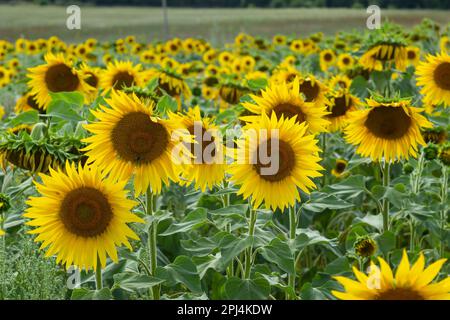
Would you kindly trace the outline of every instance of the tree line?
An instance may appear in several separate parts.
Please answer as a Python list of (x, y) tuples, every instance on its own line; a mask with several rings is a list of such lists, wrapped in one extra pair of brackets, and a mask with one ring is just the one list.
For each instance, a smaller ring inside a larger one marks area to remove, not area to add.
[[(168, 7), (273, 7), (277, 8), (286, 7), (338, 7), (361, 8), (374, 4), (378, 5), (383, 8), (423, 8), (446, 9), (450, 8), (450, 0), (167, 0)], [(10, 1), (0, 0), (0, 2), (14, 3), (23, 2), (30, 2), (42, 5), (57, 4), (61, 5), (70, 4), (86, 4), (110, 6), (117, 5), (144, 6), (161, 6), (161, 0), (67, 0), (14, 0)]]

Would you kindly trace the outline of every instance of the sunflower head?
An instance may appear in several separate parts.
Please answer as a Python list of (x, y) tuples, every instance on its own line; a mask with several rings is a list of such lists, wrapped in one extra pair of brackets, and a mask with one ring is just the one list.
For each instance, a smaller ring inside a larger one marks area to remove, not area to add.
[(364, 258), (373, 256), (377, 250), (377, 246), (375, 241), (369, 236), (362, 236), (357, 238), (354, 244), (354, 249), (356, 254), (359, 256)]
[(42, 184), (36, 183), (37, 189), (42, 197), (31, 197), (27, 203), (29, 207), (24, 215), (31, 220), (26, 223), (35, 228), (29, 232), (38, 235), (34, 241), (43, 242), (41, 248), (47, 248), (46, 257), (56, 255), (57, 263), (61, 263), (67, 267), (74, 265), (79, 268), (88, 270), (97, 267), (98, 260), (103, 269), (106, 265), (106, 259), (108, 255), (114, 262), (118, 261), (116, 246), (125, 245), (131, 249), (128, 238), (138, 240), (137, 236), (127, 224), (133, 222), (143, 222), (143, 220), (130, 212), (137, 203), (127, 198), (127, 193), (124, 189), (126, 181), (115, 182), (111, 177), (105, 179), (96, 166), (77, 166), (67, 163), (63, 169), (51, 170), (49, 175), (41, 175)]
[(426, 143), (442, 144), (446, 142), (448, 137), (448, 135), (447, 130), (443, 127), (437, 127), (433, 128), (427, 128), (421, 131), (424, 139)]
[(445, 143), (447, 144), (442, 145), (439, 151), (439, 159), (444, 165), (449, 166), (450, 166), (450, 143)]
[(331, 172), (335, 177), (341, 177), (344, 175), (347, 168), (348, 163), (346, 160), (342, 159), (337, 159), (334, 167)]
[(135, 194), (143, 194), (150, 186), (155, 194), (161, 192), (162, 184), (168, 184), (170, 179), (177, 180), (177, 169), (172, 160), (172, 151), (176, 144), (172, 137), (172, 133), (175, 129), (175, 123), (156, 117), (153, 113), (154, 103), (150, 100), (146, 106), (135, 94), (128, 95), (124, 92), (112, 90), (110, 98), (105, 100), (109, 106), (101, 106), (99, 110), (91, 112), (99, 120), (84, 127), (94, 135), (82, 140), (88, 144), (85, 150), (90, 162), (94, 161), (97, 165), (117, 179), (134, 177)]
[(367, 108), (363, 110), (359, 110), (351, 113), (345, 132), (347, 141), (353, 144), (358, 145), (357, 152), (363, 156), (367, 156), (371, 158), (375, 161), (380, 161), (383, 157), (387, 161), (393, 161), (417, 155), (418, 145), (426, 145), (420, 132), (421, 128), (428, 128), (433, 126), (421, 113), (422, 109), (412, 107), (408, 99), (383, 99), (376, 97), (367, 100)]
[(241, 138), (237, 142), (238, 148), (235, 155), (235, 161), (230, 167), (231, 181), (240, 187), (238, 194), (242, 194), (245, 199), (250, 197), (253, 205), (257, 208), (264, 202), (267, 208), (284, 210), (287, 206), (293, 206), (295, 202), (300, 200), (299, 189), (307, 193), (314, 188), (316, 184), (311, 180), (322, 175), (318, 172), (324, 169), (317, 163), (321, 160), (318, 155), (320, 151), (314, 136), (307, 134), (307, 127), (305, 123), (297, 124), (295, 118), (278, 117), (273, 111), (270, 117), (263, 113), (260, 117), (260, 121), (248, 124), (245, 129)]
[(416, 76), (417, 74), (417, 85), (422, 87), (421, 93), (425, 96), (424, 100), (425, 104), (437, 105), (442, 104), (446, 106), (450, 106), (450, 57), (447, 52), (443, 52), (434, 56), (432, 55), (428, 55), (425, 61), (421, 62), (417, 67)]
[(433, 279), (437, 276), (440, 270), (446, 261), (446, 259), (441, 259), (433, 263), (425, 269), (425, 256), (421, 253), (415, 263), (411, 266), (405, 249), (402, 258), (395, 273), (395, 277), (390, 265), (383, 259), (379, 257), (378, 259), (380, 267), (372, 263), (369, 269), (369, 273), (365, 274), (353, 266), (353, 270), (356, 280), (340, 276), (334, 277), (344, 288), (345, 292), (336, 291), (332, 291), (332, 294), (339, 299), (346, 300), (449, 300), (450, 296), (448, 288), (450, 277), (440, 281), (432, 283)]
[(101, 76), (99, 84), (103, 89), (109, 89), (122, 90), (122, 89), (134, 86), (143, 86), (143, 74), (141, 71), (141, 64), (134, 65), (129, 61), (117, 61), (118, 60), (108, 64), (107, 69), (106, 69)]

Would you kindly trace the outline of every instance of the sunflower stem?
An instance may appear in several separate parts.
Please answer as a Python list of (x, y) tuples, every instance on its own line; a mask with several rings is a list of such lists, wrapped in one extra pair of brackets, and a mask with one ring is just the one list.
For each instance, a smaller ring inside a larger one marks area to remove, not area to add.
[[(252, 262), (252, 253), (253, 249), (251, 244), (250, 247), (246, 250), (245, 261), (245, 268), (243, 278), (245, 279), (249, 279), (250, 275), (251, 268)], [(253, 239), (256, 220), (256, 209), (250, 207), (249, 227), (248, 234), (249, 238), (251, 238), (251, 242), (253, 243)]]
[[(0, 287), (1, 291), (0, 299), (5, 299), (6, 297), (6, 291), (5, 287), (6, 281), (5, 277), (6, 263), (6, 234), (2, 235), (4, 236), (0, 236), (1, 244), (0, 252), (1, 266), (0, 274), (1, 288)], [(0, 216), (0, 230), (4, 230), (4, 225), (5, 217), (4, 213), (1, 213)]]
[(102, 289), (103, 288), (102, 275), (102, 269), (101, 262), (99, 256), (97, 256), (97, 263), (95, 272), (96, 290), (98, 291)]
[[(152, 276), (155, 276), (157, 265), (157, 223), (155, 219), (153, 219), (150, 226), (148, 234), (148, 250), (150, 257), (150, 271)], [(147, 191), (147, 214), (153, 217), (154, 211), (154, 196), (152, 192), (150, 186)], [(160, 300), (160, 285), (155, 285), (150, 290), (151, 297), (155, 300)]]
[(442, 257), (444, 256), (444, 252), (446, 248), (444, 236), (445, 236), (445, 232), (447, 220), (448, 211), (447, 207), (448, 207), (448, 170), (446, 164), (442, 164), (442, 176), (440, 197), (441, 199), (441, 205), (442, 207), (440, 213), (440, 227), (441, 231), (440, 244), (440, 256)]
[[(325, 159), (326, 155), (325, 155), (327, 147), (327, 133), (322, 133), (322, 158)], [(325, 187), (326, 183), (326, 179), (327, 175), (325, 174), (323, 174), (322, 179), (322, 188)]]
[[(294, 242), (296, 237), (297, 219), (296, 214), (295, 207), (290, 207), (289, 210), (289, 221), (290, 225), (289, 232), (289, 237), (292, 243), (293, 242)], [(293, 295), (291, 298), (296, 301), (295, 287), (296, 279), (296, 275), (295, 264), (294, 267), (294, 272), (288, 276), (288, 286), (292, 289)], [(294, 250), (293, 256), (295, 257), (295, 252)]]
[[(388, 231), (389, 229), (389, 200), (385, 197), (383, 198), (382, 207), (383, 227), (384, 232)], [(383, 181), (383, 186), (385, 190), (386, 191), (389, 186), (390, 182), (390, 162), (385, 160), (383, 166), (382, 165)]]

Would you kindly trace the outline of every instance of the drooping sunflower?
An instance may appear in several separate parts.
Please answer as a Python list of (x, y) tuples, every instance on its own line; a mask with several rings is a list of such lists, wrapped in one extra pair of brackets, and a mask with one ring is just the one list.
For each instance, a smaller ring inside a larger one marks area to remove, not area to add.
[(446, 106), (450, 106), (450, 57), (445, 51), (435, 56), (431, 55), (427, 55), (426, 61), (421, 62), (417, 67), (416, 76), (417, 74), (417, 85), (423, 87), (421, 92), (425, 97), (425, 103), (438, 105), (443, 104)]
[[(305, 122), (308, 126), (308, 132), (315, 133), (326, 131), (328, 123), (324, 116), (328, 114), (325, 105), (319, 107), (311, 103), (305, 102), (300, 94), (300, 83), (299, 78), (296, 78), (290, 87), (287, 83), (278, 85), (274, 84), (261, 91), (261, 95), (249, 95), (256, 103), (248, 102), (244, 102), (243, 106), (252, 113), (258, 115), (262, 114), (271, 115), (273, 111), (279, 119), (282, 115), (286, 119), (290, 119), (295, 117), (295, 122), (299, 124)], [(260, 116), (246, 116), (241, 119), (247, 122), (259, 122)]]
[(190, 89), (186, 82), (181, 75), (172, 71), (166, 70), (161, 70), (156, 72), (154, 76), (158, 79), (158, 89), (162, 90), (169, 95), (177, 100), (180, 107), (181, 105), (181, 97), (183, 96), (185, 100), (190, 98), (192, 94)]
[(282, 210), (289, 206), (293, 206), (300, 198), (299, 189), (307, 193), (316, 186), (311, 179), (322, 175), (319, 171), (324, 169), (317, 163), (321, 160), (319, 156), (320, 149), (314, 136), (307, 133), (307, 127), (305, 123), (297, 124), (295, 118), (285, 119), (283, 115), (279, 119), (273, 111), (270, 117), (263, 113), (259, 121), (246, 126), (241, 137), (237, 142), (238, 149), (235, 155), (236, 159), (229, 167), (230, 178), (231, 182), (239, 186), (238, 194), (242, 194), (244, 198), (250, 198), (253, 205), (256, 209), (264, 202), (266, 207), (274, 210), (278, 208)]
[(384, 259), (379, 257), (380, 268), (372, 263), (368, 276), (353, 266), (353, 271), (357, 281), (341, 276), (335, 278), (344, 288), (346, 292), (332, 291), (333, 295), (342, 300), (450, 300), (450, 276), (438, 282), (431, 283), (447, 260), (442, 258), (425, 268), (425, 256), (421, 253), (416, 262), (411, 266), (405, 250), (403, 256), (394, 276), (393, 271), (389, 265)]
[(58, 54), (46, 53), (45, 58), (46, 64), (41, 65), (33, 68), (30, 67), (28, 76), (30, 80), (28, 84), (30, 88), (30, 94), (34, 96), (40, 108), (45, 110), (51, 100), (50, 92), (69, 92), (78, 91), (82, 93), (89, 91), (89, 87), (85, 82), (79, 72), (72, 67), (72, 63), (68, 62), (62, 54)]
[(172, 151), (176, 143), (172, 138), (172, 133), (176, 128), (173, 122), (157, 118), (153, 115), (154, 101), (148, 100), (149, 105), (144, 105), (135, 94), (129, 95), (123, 92), (112, 90), (111, 98), (105, 100), (110, 107), (100, 106), (101, 110), (91, 112), (99, 121), (85, 125), (86, 129), (94, 135), (83, 140), (89, 145), (83, 150), (89, 158), (89, 162), (94, 161), (98, 166), (117, 179), (134, 177), (135, 195), (141, 195), (150, 186), (153, 192), (157, 194), (161, 192), (162, 184), (169, 184), (169, 179), (177, 181), (177, 170), (172, 161)]
[(354, 96), (347, 90), (340, 90), (333, 94), (329, 100), (328, 111), (331, 113), (325, 116), (330, 121), (329, 130), (332, 132), (337, 131), (345, 127), (349, 119), (349, 114), (353, 111), (357, 110), (361, 103), (358, 97)]
[(138, 87), (143, 85), (143, 75), (141, 71), (141, 64), (133, 65), (133, 63), (129, 61), (117, 61), (117, 60), (112, 63), (109, 63), (106, 70), (102, 73), (99, 84), (101, 88), (108, 89), (112, 88), (116, 90), (121, 90), (121, 89), (133, 86), (138, 86)]
[(405, 45), (401, 43), (394, 43), (382, 42), (376, 44), (368, 49), (363, 55), (360, 59), (359, 62), (363, 67), (369, 70), (383, 70), (384, 64), (391, 66), (395, 66), (398, 70), (403, 71), (406, 69), (407, 59), (407, 50)]
[(35, 238), (35, 242), (42, 242), (41, 249), (47, 248), (46, 257), (56, 255), (56, 261), (68, 267), (73, 265), (81, 269), (96, 269), (98, 261), (103, 269), (106, 265), (106, 260), (108, 255), (114, 262), (118, 261), (116, 246), (124, 245), (131, 249), (128, 238), (139, 240), (138, 236), (133, 232), (127, 224), (134, 222), (144, 222), (141, 218), (131, 213), (131, 209), (138, 203), (127, 198), (127, 193), (124, 189), (126, 181), (117, 182), (111, 177), (103, 179), (100, 171), (94, 166), (77, 167), (73, 164), (66, 163), (65, 170), (51, 170), (49, 175), (41, 175), (43, 184), (35, 183), (41, 197), (30, 197), (27, 203), (30, 207), (26, 210), (25, 217), (31, 219), (27, 224), (35, 228), (29, 233), (39, 235)]
[(222, 182), (225, 175), (226, 165), (224, 157), (224, 149), (218, 127), (213, 124), (213, 119), (201, 116), (200, 108), (198, 106), (189, 110), (185, 115), (179, 114), (174, 114), (170, 117), (179, 124), (180, 128), (185, 128), (194, 138), (193, 142), (186, 143), (186, 147), (194, 157), (190, 162), (181, 166), (181, 177), (179, 183), (187, 185), (193, 183), (196, 189), (200, 189), (204, 192), (207, 188), (211, 189)]
[(349, 118), (347, 127), (345, 129), (346, 140), (351, 144), (358, 145), (357, 152), (364, 157), (369, 157), (375, 161), (379, 161), (384, 157), (386, 161), (393, 161), (404, 158), (407, 159), (411, 156), (415, 157), (418, 149), (418, 145), (426, 145), (420, 132), (422, 128), (427, 128), (433, 125), (419, 112), (424, 111), (420, 108), (411, 107), (410, 100), (401, 100), (397, 99), (391, 101), (374, 98), (366, 100), (368, 108), (352, 112)]

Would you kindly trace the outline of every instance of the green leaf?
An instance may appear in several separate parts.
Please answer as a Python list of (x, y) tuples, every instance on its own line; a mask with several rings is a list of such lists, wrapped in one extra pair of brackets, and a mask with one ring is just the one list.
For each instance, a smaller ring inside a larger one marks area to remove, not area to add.
[(226, 282), (224, 286), (225, 294), (228, 299), (237, 300), (263, 300), (267, 299), (270, 293), (271, 288), (269, 283), (266, 279), (262, 278), (252, 279), (247, 279), (243, 280), (239, 278), (235, 277), (230, 277)]
[(227, 266), (231, 261), (243, 251), (249, 247), (253, 242), (253, 238), (249, 237), (242, 238), (238, 238), (233, 235), (229, 234), (229, 235), (225, 237), (220, 241), (219, 246), (221, 250), (222, 260), (223, 265)]
[(367, 88), (367, 80), (362, 76), (358, 76), (354, 78), (351, 85), (350, 90), (352, 93), (362, 98), (368, 97), (366, 96), (368, 95)]
[[(164, 267), (170, 279), (173, 283), (181, 283), (185, 285), (188, 289), (195, 293), (201, 293), (202, 291), (199, 273), (196, 266), (189, 257), (185, 256), (178, 256), (174, 262)], [(156, 275), (158, 277), (158, 271)]]
[(309, 229), (298, 229), (297, 232), (298, 236), (297, 234), (295, 241), (295, 245), (296, 249), (301, 250), (308, 246), (315, 244), (333, 244), (333, 241), (321, 235), (318, 231)]
[(139, 274), (131, 272), (122, 273), (116, 274), (114, 276), (115, 285), (127, 291), (132, 292), (150, 288), (156, 285), (160, 284), (164, 282), (164, 280), (146, 275), (142, 274)]
[(288, 273), (291, 274), (295, 273), (295, 263), (293, 254), (289, 246), (286, 242), (281, 241), (279, 238), (275, 238), (267, 245), (261, 248), (260, 251), (263, 257), (270, 262), (278, 266), (279, 268)]
[(334, 195), (344, 196), (346, 198), (354, 198), (358, 196), (364, 192), (365, 186), (365, 180), (364, 176), (360, 175), (354, 175), (338, 183), (330, 185), (324, 188), (322, 192), (330, 193)]
[(375, 215), (368, 213), (367, 215), (362, 218), (356, 217), (354, 225), (358, 222), (366, 224), (373, 227), (378, 230), (381, 231), (383, 227), (383, 221), (382, 214)]
[(109, 288), (104, 288), (100, 290), (91, 290), (84, 288), (77, 288), (72, 291), (71, 299), (74, 300), (112, 300), (113, 298), (111, 292)]
[(211, 211), (210, 212), (211, 215), (231, 215), (235, 214), (243, 216), (245, 216), (246, 213), (248, 209), (248, 204), (239, 204), (237, 205), (233, 205), (215, 210)]
[(377, 237), (376, 240), (378, 244), (380, 251), (386, 256), (392, 250), (396, 248), (396, 237), (394, 233), (390, 231), (387, 231)]
[(63, 92), (53, 93), (51, 92), (49, 93), (52, 99), (52, 101), (62, 101), (70, 105), (81, 107), (84, 103), (84, 97), (82, 93), (74, 91), (76, 92)]
[(12, 127), (17, 126), (21, 124), (34, 124), (38, 122), (39, 120), (39, 115), (37, 110), (28, 110), (30, 111), (23, 112), (18, 115), (10, 121), (10, 126)]
[(191, 231), (204, 225), (210, 222), (207, 218), (207, 213), (206, 209), (202, 208), (198, 208), (188, 214), (182, 221), (178, 223), (174, 223), (167, 228), (164, 232), (159, 235), (164, 236), (172, 235), (178, 233)]
[(158, 101), (157, 105), (157, 109), (158, 113), (163, 114), (167, 114), (168, 111), (176, 112), (178, 108), (178, 104), (177, 101), (170, 96), (166, 95), (165, 95)]
[(319, 192), (312, 193), (309, 201), (303, 205), (304, 209), (317, 213), (322, 212), (328, 209), (333, 210), (345, 209), (350, 208), (354, 206), (354, 204), (345, 201), (336, 197), (337, 196), (327, 194)]
[(258, 91), (267, 87), (268, 83), (266, 79), (263, 78), (260, 78), (256, 79), (248, 80), (247, 83), (249, 88), (254, 91)]
[(84, 99), (83, 95), (77, 92), (60, 92), (58, 93), (50, 93), (52, 99), (47, 108), (47, 115), (71, 121), (81, 121), (85, 119), (80, 116), (80, 110), (83, 105)]

